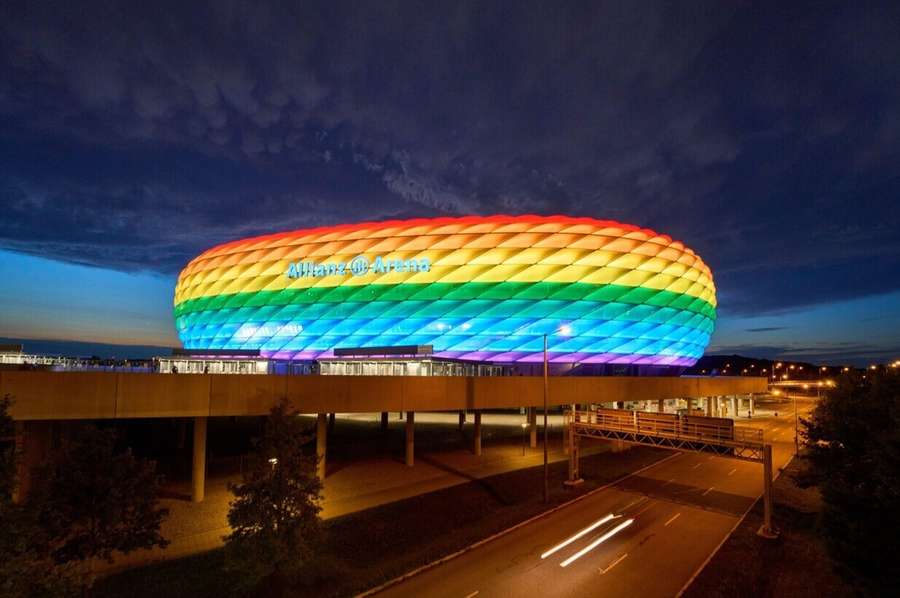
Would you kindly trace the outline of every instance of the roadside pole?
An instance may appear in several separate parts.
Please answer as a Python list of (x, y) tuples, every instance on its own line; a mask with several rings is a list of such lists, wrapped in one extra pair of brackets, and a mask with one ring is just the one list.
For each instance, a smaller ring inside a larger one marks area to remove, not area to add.
[(773, 527), (772, 522), (773, 499), (772, 462), (772, 448), (770, 444), (765, 444), (763, 448), (763, 462), (764, 494), (763, 498), (764, 506), (764, 521), (757, 534), (765, 538), (773, 539), (778, 537), (778, 531)]
[(543, 500), (546, 504), (549, 500), (549, 485), (548, 462), (548, 365), (547, 348), (548, 344), (547, 335), (544, 333), (544, 344), (543, 348), (544, 358), (543, 379), (544, 377), (543, 392), (543, 473), (544, 477)]
[(568, 479), (563, 483), (568, 487), (576, 486), (584, 482), (580, 477), (579, 466), (579, 451), (577, 435), (575, 433), (576, 409), (577, 405), (571, 405), (571, 411), (567, 422), (568, 432), (569, 459), (568, 474)]

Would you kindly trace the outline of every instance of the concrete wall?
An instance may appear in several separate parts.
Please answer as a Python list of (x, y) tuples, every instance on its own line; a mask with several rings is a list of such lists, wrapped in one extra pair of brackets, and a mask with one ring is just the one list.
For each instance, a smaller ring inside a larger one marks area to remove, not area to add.
[[(307, 413), (401, 411), (427, 411), (542, 406), (543, 380), (539, 377), (417, 377), (371, 376), (273, 376), (251, 375), (157, 374), (92, 372), (0, 371), (0, 396), (8, 394), (14, 399), (12, 413), (16, 420), (47, 420), (263, 415), (282, 397), (287, 397), (299, 411)], [(758, 393), (767, 392), (767, 378), (737, 377), (550, 377), (550, 404), (599, 403), (629, 400), (648, 400)]]

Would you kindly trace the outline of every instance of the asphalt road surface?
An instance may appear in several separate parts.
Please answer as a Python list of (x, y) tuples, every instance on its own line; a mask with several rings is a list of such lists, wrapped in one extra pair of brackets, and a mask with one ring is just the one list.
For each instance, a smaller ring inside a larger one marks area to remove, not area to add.
[[(695, 453), (674, 452), (670, 458), (554, 513), (385, 590), (379, 596), (415, 596), (469, 598), (521, 596), (587, 596), (591, 595), (659, 597), (676, 596), (701, 568), (762, 491), (762, 468), (759, 464)], [(774, 467), (783, 467), (794, 453), (794, 410), (786, 404), (786, 412), (736, 423), (764, 428), (766, 441), (772, 443)], [(814, 404), (808, 401), (799, 405), (801, 418)]]

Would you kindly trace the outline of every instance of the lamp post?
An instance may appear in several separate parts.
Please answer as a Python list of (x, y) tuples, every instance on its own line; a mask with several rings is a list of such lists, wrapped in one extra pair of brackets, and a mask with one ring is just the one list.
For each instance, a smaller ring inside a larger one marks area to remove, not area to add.
[(521, 423), (522, 433), (522, 456), (525, 456), (526, 452), (525, 445), (526, 431), (528, 424), (524, 423), (522, 425)]
[(546, 333), (543, 336), (543, 376), (544, 380), (543, 389), (543, 472), (544, 476), (543, 499), (545, 503), (549, 502), (549, 482), (548, 459), (548, 339)]

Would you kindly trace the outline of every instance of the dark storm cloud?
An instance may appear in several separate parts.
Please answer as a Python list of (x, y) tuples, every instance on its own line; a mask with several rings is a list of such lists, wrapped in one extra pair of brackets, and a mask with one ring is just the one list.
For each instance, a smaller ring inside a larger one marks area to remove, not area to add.
[(892, 290), (900, 286), (900, 216), (897, 208), (900, 119), (900, 53), (896, 7), (746, 3), (409, 3), (148, 3), (124, 7), (116, 3), (27, 3), (0, 8), (0, 202), (0, 245), (20, 251), (121, 269), (140, 268), (171, 272), (209, 244), (245, 235), (302, 226), (395, 216), (508, 212), (567, 213), (622, 220), (660, 229), (698, 250), (715, 272), (722, 306), (735, 313), (768, 311)]

